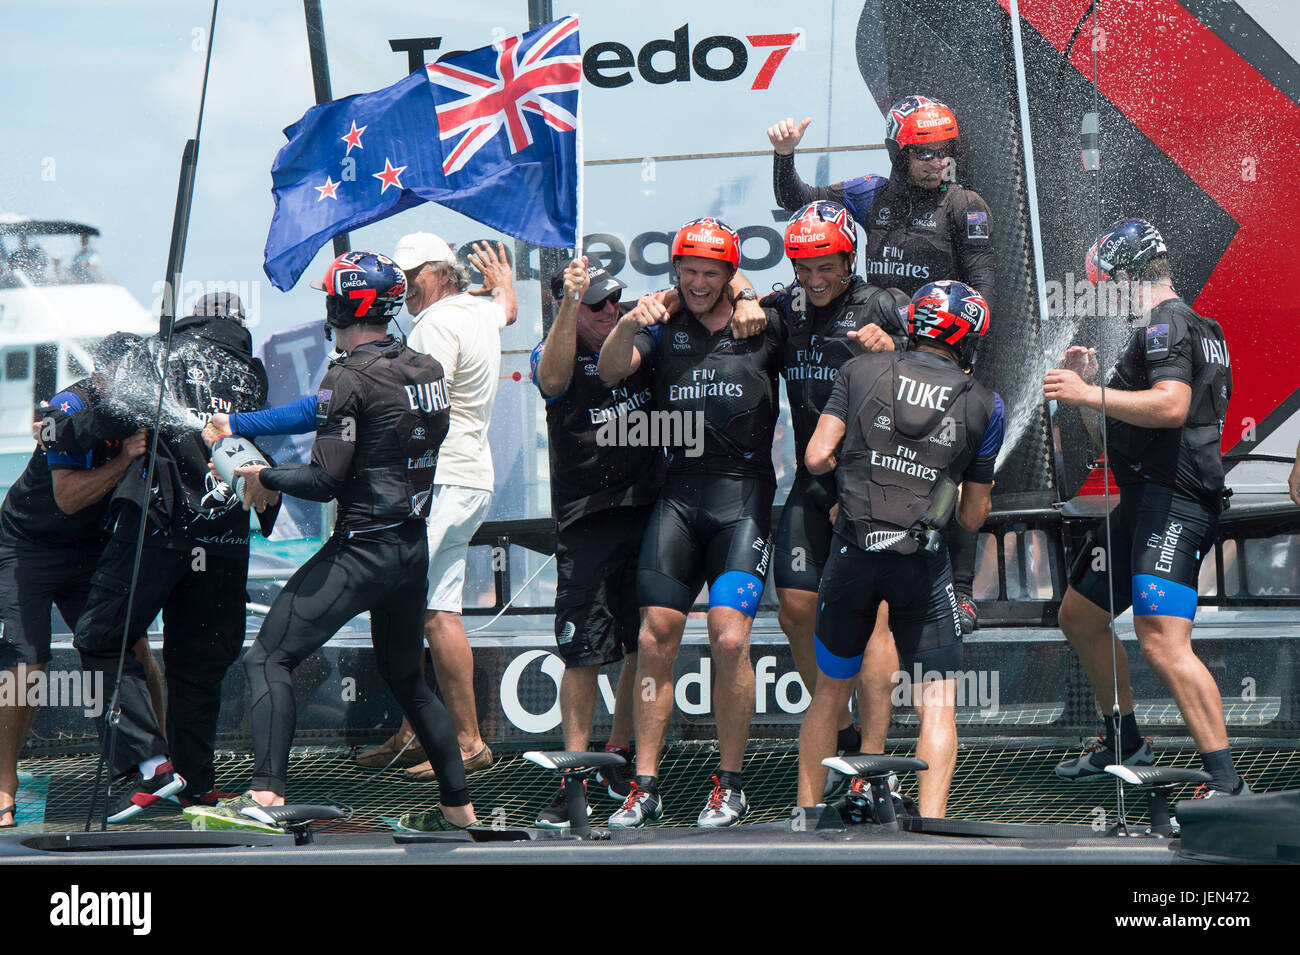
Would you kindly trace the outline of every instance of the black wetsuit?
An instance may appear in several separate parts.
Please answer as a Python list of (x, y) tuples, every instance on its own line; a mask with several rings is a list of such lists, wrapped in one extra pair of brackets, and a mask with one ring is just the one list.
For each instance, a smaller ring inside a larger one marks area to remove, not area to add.
[(318, 391), (316, 440), (307, 466), (264, 469), (260, 477), (266, 488), (320, 502), (336, 498), (340, 505), (334, 533), (321, 549), (295, 572), (273, 603), (255, 643), (246, 655), (255, 760), (252, 788), (283, 795), (296, 717), (291, 671), (359, 613), (369, 610), (376, 666), (400, 704), (438, 775), (441, 803), (452, 807), (470, 802), (457, 735), (445, 707), (421, 677), (421, 663), (428, 557), (426, 526), (438, 450), (448, 430), (450, 405), (442, 367), (432, 357), (415, 352), (390, 336), (358, 347), (332, 365)]
[(838, 680), (856, 676), (882, 600), (889, 603), (889, 622), (905, 672), (918, 665), (925, 671), (959, 670), (962, 661), (961, 632), (947, 552), (927, 553), (907, 531), (927, 517), (937, 524), (935, 496), (944, 480), (989, 484), (1006, 425), (1000, 397), (973, 380), (943, 355), (925, 351), (863, 355), (844, 365), (823, 412), (841, 419), (847, 426), (835, 473), (840, 510), (835, 526), (835, 537), (819, 592), (814, 645), (820, 670)]
[(712, 334), (688, 311), (638, 333), (635, 342), (643, 364), (652, 363), (657, 408), (675, 432), (666, 436), (669, 458), (668, 477), (649, 521), (639, 563), (637, 586), (641, 606), (660, 606), (686, 612), (706, 580), (710, 587), (710, 606), (728, 606), (753, 616), (761, 598), (770, 553), (771, 506), (776, 484), (770, 450), (779, 407), (777, 381), (784, 354), (787, 327), (778, 312), (767, 308), (768, 325), (762, 334), (736, 341), (727, 326)]
[[(1228, 351), (1220, 325), (1197, 314), (1180, 299), (1170, 299), (1152, 308), (1147, 324), (1134, 330), (1107, 386), (1122, 391), (1146, 391), (1162, 380), (1182, 382), (1192, 389), (1186, 421), (1180, 428), (1153, 429), (1108, 419), (1107, 424), (1112, 471), (1122, 492), (1116, 518), (1111, 524), (1114, 612), (1119, 613), (1131, 605), (1135, 615), (1162, 615), (1194, 618), (1200, 562), (1214, 542), (1225, 482), (1220, 442), (1232, 381)], [(1070, 579), (1077, 592), (1101, 608), (1108, 608), (1107, 574), (1093, 568), (1092, 548), (1105, 545), (1105, 528), (1099, 525), (1093, 540), (1082, 551)]]
[(866, 234), (864, 273), (869, 284), (902, 289), (910, 297), (924, 284), (945, 279), (959, 280), (981, 292), (993, 311), (995, 270), (992, 246), (992, 219), (987, 204), (977, 193), (958, 185), (942, 185), (935, 189), (920, 188), (899, 180), (869, 175), (823, 187), (809, 186), (798, 177), (792, 156), (776, 156), (774, 164), (774, 189), (777, 202), (791, 212), (812, 201), (826, 198), (847, 207)]
[(42, 425), (52, 427), (47, 443), (67, 450), (36, 449), (22, 474), (10, 488), (0, 509), (0, 599), (4, 625), (0, 633), (0, 668), (46, 663), (50, 660), (51, 606), (57, 606), (65, 621), (73, 627), (84, 608), (95, 568), (106, 539), (110, 494), (72, 514), (62, 512), (53, 494), (53, 470), (84, 471), (101, 467), (120, 453), (119, 441), (95, 441), (84, 451), (76, 450), (77, 439), (70, 432), (75, 416), (90, 417), (99, 398), (90, 379), (82, 379), (50, 398), (50, 406), (59, 413), (48, 415)]
[[(662, 447), (647, 443), (621, 447), (615, 440), (619, 418), (643, 418), (655, 409), (653, 378), (648, 362), (616, 387), (604, 385), (597, 374), (598, 352), (585, 352), (579, 341), (566, 389), (550, 397), (545, 396), (553, 512), (557, 523), (557, 583), (554, 621), (558, 650), (567, 666), (589, 666), (615, 662), (638, 648), (639, 612), (636, 590), (636, 569), (649, 511), (665, 478), (666, 460)], [(540, 387), (536, 373), (545, 345), (540, 343), (531, 356), (532, 381)]]
[[(208, 451), (198, 427), (211, 413), (256, 410), (266, 403), (266, 372), (252, 353), (250, 333), (236, 322), (225, 318), (189, 317), (176, 322), (168, 365), (162, 367), (160, 340), (149, 339), (122, 358), (111, 392), (95, 409), (93, 430), (102, 436), (123, 437), (151, 421), (159, 378), (164, 382), (167, 413), (161, 425), (153, 486), (145, 492), (147, 454), (128, 469), (112, 498), (113, 530), (98, 563), (87, 604), (75, 628), (75, 644), (87, 669), (103, 672), (106, 696), (111, 697), (121, 643), (142, 500), (149, 500), (147, 534), (141, 558), (128, 641), (133, 644), (161, 611), (164, 628), (163, 658), (167, 691), (167, 734), (164, 740), (150, 700), (141, 663), (127, 649), (120, 686), (121, 711), (112, 773), (123, 774), (145, 759), (168, 753), (191, 794), (203, 794), (214, 787), (213, 756), (223, 675), (239, 654), (244, 638), (250, 520), (230, 488), (207, 471)], [(266, 531), (275, 517), (273, 509), (263, 516)]]
[[(791, 211), (820, 198), (845, 204), (865, 232), (864, 271), (871, 285), (899, 288), (911, 298), (924, 284), (945, 279), (956, 279), (978, 290), (994, 312), (995, 292), (995, 267), (992, 243), (992, 218), (987, 204), (977, 193), (961, 186), (944, 184), (935, 189), (923, 189), (896, 178), (869, 175), (822, 187), (808, 186), (796, 173), (793, 156), (774, 155), (774, 190), (778, 204)], [(947, 533), (957, 589), (969, 595), (973, 584), (976, 535), (953, 523)]]
[(842, 365), (863, 351), (847, 333), (873, 323), (886, 330), (898, 351), (908, 347), (906, 328), (896, 309), (907, 303), (903, 294), (871, 286), (854, 274), (845, 290), (823, 308), (812, 303), (797, 285), (765, 297), (760, 304), (780, 310), (789, 330), (785, 350), (783, 370), (796, 447), (796, 471), (775, 536), (773, 574), (776, 587), (816, 592), (831, 543), (830, 511), (837, 500), (833, 475), (814, 476), (805, 468), (805, 452)]

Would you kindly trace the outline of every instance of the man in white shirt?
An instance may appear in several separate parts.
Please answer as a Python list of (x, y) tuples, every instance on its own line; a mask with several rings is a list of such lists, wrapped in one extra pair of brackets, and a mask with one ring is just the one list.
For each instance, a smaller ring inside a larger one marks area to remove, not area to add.
[[(492, 763), (492, 753), (479, 735), (473, 686), (473, 658), (461, 617), (468, 543), (489, 511), (494, 485), (493, 465), (487, 433), (500, 375), (500, 330), (514, 322), (518, 314), (510, 267), (503, 245), (476, 244), (469, 260), (483, 275), (483, 288), (467, 291), (470, 274), (447, 243), (432, 233), (415, 233), (402, 237), (391, 256), (407, 279), (406, 307), (413, 317), (408, 343), (412, 349), (431, 355), (443, 366), (451, 403), (450, 429), (438, 455), (429, 519), (429, 580), (425, 631), (443, 698), (454, 722), (467, 771), (482, 770)], [(385, 766), (413, 735), (406, 721), (395, 736), (379, 747), (357, 757), (365, 765)], [(426, 780), (435, 778), (429, 762), (407, 769), (407, 778)], [(420, 748), (414, 741), (405, 754)]]

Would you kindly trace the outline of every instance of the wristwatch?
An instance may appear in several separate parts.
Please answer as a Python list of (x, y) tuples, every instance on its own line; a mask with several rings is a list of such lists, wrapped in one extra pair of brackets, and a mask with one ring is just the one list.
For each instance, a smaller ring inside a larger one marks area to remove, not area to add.
[(745, 288), (736, 295), (736, 300), (747, 301), (757, 301), (759, 297), (756, 291), (752, 288)]

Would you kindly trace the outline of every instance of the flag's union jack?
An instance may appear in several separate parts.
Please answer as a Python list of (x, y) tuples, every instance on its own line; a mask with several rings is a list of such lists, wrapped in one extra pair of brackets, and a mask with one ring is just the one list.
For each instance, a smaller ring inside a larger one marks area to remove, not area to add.
[(577, 96), (582, 73), (577, 18), (569, 17), (556, 22), (537, 35), (513, 36), (489, 48), (426, 66), (428, 78), (434, 84), (440, 140), (458, 142), (444, 154), (443, 173), (450, 176), (464, 168), (504, 127), (510, 154), (517, 154), (534, 143), (527, 113), (535, 114), (554, 130), (572, 134), (577, 130)]

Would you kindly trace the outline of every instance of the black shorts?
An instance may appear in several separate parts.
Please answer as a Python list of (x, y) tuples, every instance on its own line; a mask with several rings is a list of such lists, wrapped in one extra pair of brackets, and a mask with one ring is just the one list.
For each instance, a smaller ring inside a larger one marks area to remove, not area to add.
[(709, 607), (727, 606), (753, 616), (761, 599), (770, 554), (771, 507), (776, 487), (766, 480), (714, 475), (670, 475), (652, 512), (642, 545), (637, 575), (638, 600), (641, 607), (659, 606), (687, 613), (707, 579), (710, 588)]
[(600, 665), (620, 661), (626, 653), (636, 653), (639, 627), (639, 610), (636, 587), (637, 566), (644, 532), (650, 516), (651, 504), (638, 507), (621, 507), (600, 511), (579, 519), (558, 532), (556, 549), (557, 585), (555, 604), (555, 628), (558, 651), (568, 667)]
[(786, 500), (775, 537), (773, 564), (773, 579), (776, 587), (814, 592), (818, 590), (824, 567), (830, 550), (833, 533), (830, 511), (838, 499), (834, 474), (816, 476), (801, 468), (797, 472)]
[(51, 658), (52, 621), (51, 612), (55, 605), (69, 627), (73, 627), (85, 607), (102, 544), (97, 542), (75, 547), (39, 547), (4, 539), (0, 544), (0, 612), (3, 616), (3, 629), (0, 633), (0, 668), (7, 669), (23, 664), (29, 665), (47, 664)]
[(836, 537), (819, 590), (814, 642), (819, 670), (834, 679), (847, 679), (857, 674), (882, 601), (889, 603), (889, 622), (903, 670), (910, 673), (918, 664), (922, 671), (957, 672), (963, 663), (962, 636), (947, 551), (931, 554), (923, 551), (908, 555), (866, 552)]
[[(1156, 615), (1195, 619), (1199, 570), (1204, 555), (1213, 547), (1217, 531), (1218, 511), (1207, 503), (1166, 486), (1149, 483), (1121, 488), (1120, 501), (1110, 522), (1112, 554), (1114, 611), (1117, 615), (1132, 606), (1135, 616)], [(1100, 608), (1108, 609), (1108, 575), (1105, 568), (1106, 529), (1104, 519), (1090, 534), (1071, 569), (1070, 584), (1082, 596)]]

